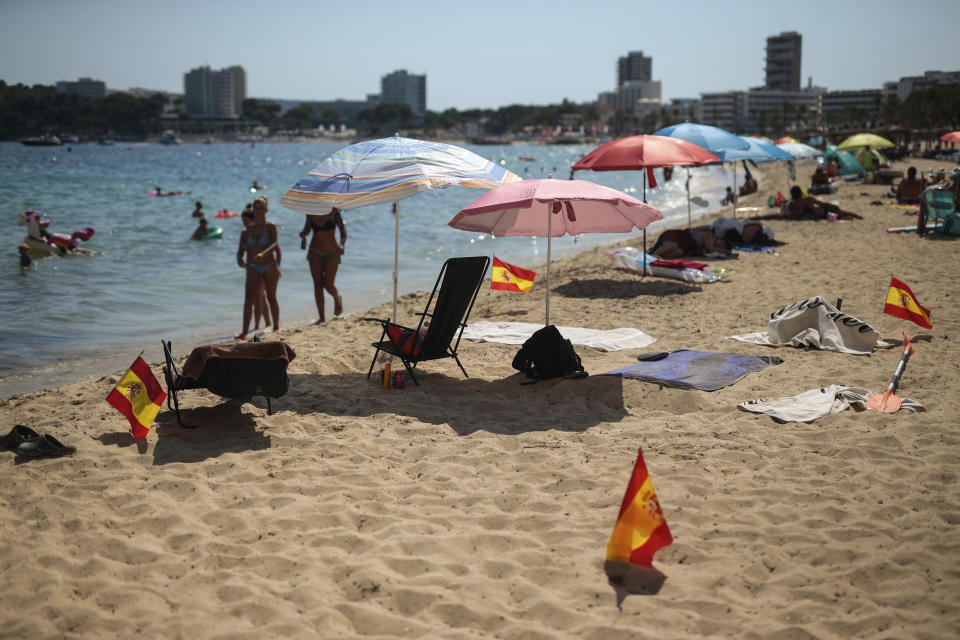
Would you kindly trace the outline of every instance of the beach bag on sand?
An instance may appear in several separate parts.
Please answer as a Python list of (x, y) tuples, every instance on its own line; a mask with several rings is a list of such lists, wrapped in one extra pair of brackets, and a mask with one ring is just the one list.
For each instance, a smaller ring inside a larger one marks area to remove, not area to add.
[(574, 350), (570, 340), (564, 339), (557, 328), (552, 324), (535, 331), (532, 336), (525, 341), (513, 360), (512, 366), (534, 380), (562, 377), (568, 379), (585, 377), (588, 375), (581, 364), (581, 360)]

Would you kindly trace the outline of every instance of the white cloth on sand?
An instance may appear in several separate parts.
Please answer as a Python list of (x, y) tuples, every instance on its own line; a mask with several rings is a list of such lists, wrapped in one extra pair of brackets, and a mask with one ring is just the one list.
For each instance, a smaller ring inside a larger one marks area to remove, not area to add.
[[(573, 344), (582, 345), (604, 351), (616, 351), (634, 348), (642, 348), (654, 343), (656, 339), (635, 328), (623, 328), (604, 330), (558, 326), (557, 328), (563, 337), (570, 340)], [(461, 337), (476, 341), (484, 341), (508, 344), (523, 344), (536, 330), (543, 328), (543, 324), (514, 322), (498, 322), (481, 321), (468, 324)]]
[[(865, 388), (839, 385), (831, 385), (824, 388), (811, 390), (794, 396), (769, 401), (760, 399), (740, 403), (738, 407), (743, 410), (756, 413), (764, 413), (784, 422), (810, 422), (825, 416), (838, 413), (850, 408), (860, 411), (865, 410), (867, 400), (873, 393)], [(901, 409), (912, 412), (925, 412), (926, 408), (918, 402), (901, 397), (902, 402)]]
[(879, 333), (870, 325), (854, 317), (841, 312), (832, 304), (817, 296), (790, 305), (771, 314), (767, 333), (753, 333), (729, 337), (743, 342), (778, 347), (786, 346), (805, 347), (858, 355), (865, 355), (873, 352), (877, 346), (884, 347), (889, 346), (880, 339)]

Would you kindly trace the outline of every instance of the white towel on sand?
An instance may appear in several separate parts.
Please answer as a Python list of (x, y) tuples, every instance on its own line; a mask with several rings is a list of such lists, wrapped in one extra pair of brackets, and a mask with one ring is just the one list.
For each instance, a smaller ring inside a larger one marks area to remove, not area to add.
[[(737, 406), (745, 411), (768, 414), (783, 422), (810, 422), (828, 415), (839, 413), (849, 408), (853, 408), (857, 411), (865, 410), (867, 399), (874, 393), (864, 388), (839, 385), (831, 385), (824, 388), (810, 390), (798, 395), (769, 401), (761, 399), (741, 403)], [(927, 408), (913, 400), (902, 398), (901, 409), (911, 412), (925, 412)]]
[[(557, 328), (563, 337), (570, 340), (573, 344), (582, 345), (604, 351), (616, 351), (634, 348), (642, 348), (654, 343), (656, 339), (635, 328), (623, 328), (604, 330), (558, 326)], [(463, 337), (471, 340), (495, 342), (507, 344), (522, 344), (537, 330), (544, 326), (535, 323), (479, 321), (469, 324), (463, 332)]]

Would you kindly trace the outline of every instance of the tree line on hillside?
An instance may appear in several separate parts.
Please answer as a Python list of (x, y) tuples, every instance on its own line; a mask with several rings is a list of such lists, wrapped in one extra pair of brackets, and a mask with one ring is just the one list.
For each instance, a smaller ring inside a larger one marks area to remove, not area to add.
[[(48, 133), (68, 132), (89, 137), (116, 134), (142, 137), (158, 133), (171, 125), (162, 119), (166, 97), (159, 93), (143, 98), (120, 92), (112, 93), (103, 98), (91, 99), (75, 94), (57, 93), (53, 86), (8, 85), (0, 79), (0, 140), (12, 140)], [(581, 105), (565, 100), (558, 104), (541, 106), (516, 104), (493, 109), (448, 109), (441, 112), (428, 111), (420, 123), (408, 105), (383, 103), (363, 109), (356, 116), (356, 127), (362, 135), (377, 137), (403, 130), (442, 131), (462, 131), (472, 124), (485, 135), (499, 136), (528, 131), (554, 130), (558, 126), (607, 126), (611, 135), (628, 135), (651, 132), (671, 123), (665, 108), (639, 116), (632, 112), (618, 111), (602, 119), (595, 105)], [(781, 111), (770, 112), (760, 124), (764, 135), (786, 134), (793, 125), (809, 130), (818, 126), (843, 124), (850, 127), (890, 127), (955, 130), (960, 128), (960, 84), (935, 86), (912, 93), (903, 103), (893, 97), (876, 105), (876, 116), (850, 108), (817, 122), (811, 122), (785, 105)], [(318, 114), (308, 103), (282, 113), (280, 105), (273, 100), (247, 99), (243, 105), (243, 122), (266, 127), (270, 132), (315, 130), (319, 126), (337, 126), (343, 121), (342, 115), (330, 108)]]

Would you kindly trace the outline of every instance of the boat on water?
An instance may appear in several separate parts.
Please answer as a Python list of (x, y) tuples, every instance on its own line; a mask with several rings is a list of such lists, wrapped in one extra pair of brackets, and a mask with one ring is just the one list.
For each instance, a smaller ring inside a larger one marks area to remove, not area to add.
[(62, 141), (56, 136), (51, 134), (47, 134), (43, 136), (25, 138), (20, 140), (23, 145), (30, 146), (62, 146)]
[(181, 140), (171, 131), (165, 131), (157, 140), (158, 143), (165, 145), (177, 145), (181, 143)]

